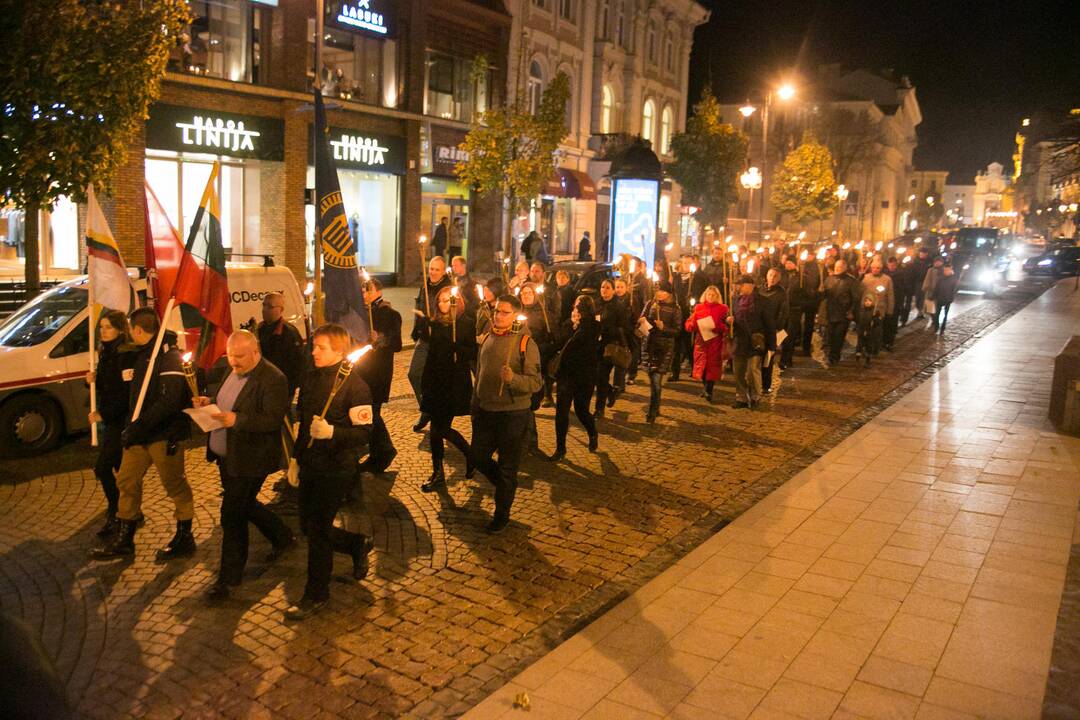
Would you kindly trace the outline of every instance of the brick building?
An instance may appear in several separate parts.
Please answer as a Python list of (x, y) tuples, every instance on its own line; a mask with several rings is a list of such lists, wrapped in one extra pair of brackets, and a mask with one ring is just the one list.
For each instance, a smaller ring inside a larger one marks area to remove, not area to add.
[[(312, 151), (315, 0), (216, 0), (190, 3), (194, 20), (172, 53), (160, 95), (140, 133), (131, 141), (129, 156), (102, 205), (129, 265), (143, 263), (144, 184), (150, 187), (182, 236), (186, 236), (214, 160), (222, 162), (220, 186), (223, 240), (234, 260), (271, 253), (277, 264), (289, 266), (301, 283), (314, 271), (314, 208), (305, 204), (306, 190), (314, 185)], [(468, 63), (481, 51), (493, 62), (492, 87), (505, 87), (505, 58), (510, 20), (496, 0), (451, 0), (434, 4), (419, 0), (327, 1), (320, 73), (345, 206), (363, 266), (392, 282), (415, 280), (420, 270), (415, 238), (430, 230), (432, 216), (451, 208), (468, 222), (471, 255), (490, 255), (498, 225), (497, 207), (484, 219), (483, 204), (446, 182), (455, 146), (462, 139), (474, 112), (493, 100), (490, 86), (474, 88), (472, 103), (461, 104), (461, 77), (468, 81)], [(71, 203), (60, 203), (42, 218), (43, 278), (76, 274), (84, 264), (83, 213)], [(21, 226), (16, 212), (0, 212), (6, 246)], [(15, 250), (0, 261), (0, 274), (23, 274)], [(448, 76), (451, 92), (439, 94)], [(448, 73), (439, 72), (449, 57)]]

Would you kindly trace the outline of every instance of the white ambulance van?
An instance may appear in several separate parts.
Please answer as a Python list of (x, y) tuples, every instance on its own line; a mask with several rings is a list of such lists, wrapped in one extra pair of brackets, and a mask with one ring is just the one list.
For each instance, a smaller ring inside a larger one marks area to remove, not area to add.
[[(65, 435), (88, 429), (89, 393), (84, 380), (89, 367), (89, 321), (87, 277), (81, 276), (53, 287), (22, 307), (0, 324), (0, 456), (26, 456), (44, 452), (56, 446)], [(279, 291), (285, 299), (285, 318), (298, 329), (303, 337), (307, 337), (307, 317), (305, 299), (289, 268), (251, 263), (228, 263), (227, 269), (233, 328), (261, 320), (262, 300), (268, 292)], [(145, 279), (133, 281), (141, 296), (145, 295)], [(174, 311), (170, 327), (180, 329), (179, 313)]]

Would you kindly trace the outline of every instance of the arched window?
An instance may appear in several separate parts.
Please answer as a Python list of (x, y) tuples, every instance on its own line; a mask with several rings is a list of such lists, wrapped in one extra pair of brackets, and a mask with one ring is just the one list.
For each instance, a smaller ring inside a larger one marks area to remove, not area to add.
[(601, 0), (597, 31), (597, 37), (600, 39), (608, 39), (609, 35), (610, 9), (611, 0)]
[(527, 87), (527, 96), (530, 113), (536, 114), (539, 109), (543, 91), (543, 86), (544, 82), (543, 73), (540, 63), (534, 59), (530, 65)]
[(660, 125), (660, 137), (659, 141), (660, 147), (660, 153), (665, 155), (670, 153), (670, 146), (673, 127), (673, 113), (670, 105), (666, 105), (662, 111)]
[(605, 84), (602, 89), (601, 107), (600, 116), (600, 133), (605, 134), (614, 133), (614, 93), (610, 85)]
[(665, 67), (668, 72), (674, 72), (674, 41), (671, 33), (670, 32), (666, 34), (665, 45)]
[(647, 59), (652, 64), (656, 64), (658, 60), (658, 50), (657, 29), (654, 21), (650, 21), (647, 30), (646, 41)]
[(642, 120), (642, 137), (649, 142), (654, 142), (655, 119), (655, 103), (649, 98), (644, 104)]
[(627, 46), (626, 20), (625, 15), (625, 3), (621, 0), (617, 4), (616, 8), (615, 27), (615, 40), (620, 46), (626, 48)]

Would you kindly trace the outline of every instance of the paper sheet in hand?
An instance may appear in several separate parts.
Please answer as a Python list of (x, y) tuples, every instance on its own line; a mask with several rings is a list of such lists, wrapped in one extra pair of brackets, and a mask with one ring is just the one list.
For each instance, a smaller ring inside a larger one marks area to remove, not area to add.
[(712, 316), (705, 316), (697, 321), (697, 326), (703, 340), (708, 341), (717, 336), (715, 323)]
[(778, 349), (787, 338), (788, 334), (785, 330), (779, 330), (776, 335), (776, 345)]
[(643, 337), (647, 336), (653, 327), (653, 326), (645, 316), (639, 317), (637, 331)]
[(214, 414), (218, 414), (222, 412), (216, 404), (210, 404), (206, 406), (198, 408), (189, 408), (184, 410), (200, 428), (203, 432), (209, 432), (213, 430), (221, 429), (225, 427), (220, 421), (211, 417)]

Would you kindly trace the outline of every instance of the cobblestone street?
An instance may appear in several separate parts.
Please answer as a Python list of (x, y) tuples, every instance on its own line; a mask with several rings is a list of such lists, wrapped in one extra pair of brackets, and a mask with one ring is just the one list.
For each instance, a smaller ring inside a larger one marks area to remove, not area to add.
[[(136, 535), (137, 556), (132, 563), (95, 563), (87, 556), (105, 508), (87, 450), (81, 467), (57, 473), (48, 456), (38, 459), (33, 475), (0, 485), (0, 606), (30, 623), (53, 658), (82, 718), (300, 717), (458, 716), (603, 611), (655, 576), (785, 480), (804, 468), (959, 350), (1032, 300), (1044, 287), (1030, 283), (979, 303), (950, 321), (944, 339), (910, 326), (901, 333), (894, 353), (883, 355), (867, 370), (848, 359), (831, 372), (802, 356), (777, 384), (762, 412), (734, 411), (731, 380), (718, 384), (717, 405), (707, 405), (690, 377), (664, 388), (663, 414), (652, 427), (643, 420), (648, 387), (632, 385), (601, 424), (600, 452), (589, 454), (583, 430), (573, 421), (566, 460), (556, 465), (533, 455), (524, 462), (510, 528), (499, 536), (487, 537), (482, 528), (492, 510), (492, 490), (481, 474), (467, 482), (460, 453), (448, 448), (448, 493), (425, 495), (418, 488), (431, 472), (426, 437), (410, 432), (418, 411), (405, 377), (410, 351), (399, 354), (392, 401), (383, 412), (400, 453), (385, 478), (365, 480), (362, 500), (345, 509), (342, 522), (375, 538), (372, 572), (364, 583), (335, 582), (327, 611), (301, 624), (284, 624), (281, 611), (303, 591), (305, 551), (296, 549), (272, 567), (261, 560), (269, 546), (255, 530), (246, 581), (225, 606), (210, 609), (201, 598), (216, 574), (220, 544), (218, 475), (198, 447), (188, 450), (186, 468), (196, 496), (197, 555), (190, 561), (162, 567), (152, 557), (173, 533), (172, 507), (153, 474), (145, 482), (146, 526)], [(295, 493), (272, 477), (262, 493), (296, 530)], [(553, 451), (553, 409), (537, 414), (541, 450)], [(901, 440), (889, 457), (907, 464)], [(460, 417), (455, 425), (468, 436), (468, 420)]]

